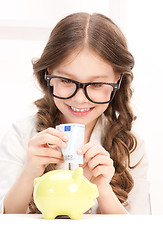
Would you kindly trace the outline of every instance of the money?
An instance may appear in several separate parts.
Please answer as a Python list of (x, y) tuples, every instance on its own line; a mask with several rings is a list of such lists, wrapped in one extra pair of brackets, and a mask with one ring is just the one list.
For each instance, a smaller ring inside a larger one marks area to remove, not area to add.
[(63, 156), (65, 162), (70, 163), (83, 164), (83, 155), (79, 155), (77, 152), (80, 147), (84, 144), (84, 137), (85, 129), (85, 125), (80, 124), (76, 124), (72, 123), (74, 124), (61, 124), (56, 126), (56, 129), (60, 131), (65, 133), (68, 137), (67, 147), (65, 148), (61, 148), (61, 149)]

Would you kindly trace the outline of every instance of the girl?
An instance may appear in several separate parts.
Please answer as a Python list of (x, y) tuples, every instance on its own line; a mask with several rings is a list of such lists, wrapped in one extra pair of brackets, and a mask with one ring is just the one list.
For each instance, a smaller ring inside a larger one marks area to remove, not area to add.
[(88, 212), (105, 214), (150, 213), (149, 194), (149, 188), (147, 178), (147, 163), (145, 155), (143, 142), (131, 132), (132, 124), (135, 118), (130, 106), (130, 101), (132, 94), (130, 86), (133, 79), (132, 69), (134, 65), (133, 57), (127, 48), (126, 40), (119, 28), (108, 18), (100, 14), (77, 13), (68, 16), (59, 22), (53, 30), (46, 46), (40, 59), (33, 63), (34, 73), (42, 89), (44, 96), (35, 102), (38, 109), (37, 115), (13, 125), (11, 129), (2, 142), (0, 150), (0, 190), (1, 212), (6, 213), (24, 213), (29, 212), (34, 213), (39, 212), (34, 204), (32, 198), (34, 178), (41, 176), (45, 172), (59, 168), (66, 169), (73, 169), (78, 166), (64, 163), (62, 154), (57, 147), (64, 148), (68, 140), (64, 134), (56, 130), (55, 126), (61, 123), (76, 123), (85, 124), (85, 144), (78, 150), (78, 154), (83, 154), (85, 161), (82, 167), (85, 176), (98, 186), (99, 194), (96, 205)]

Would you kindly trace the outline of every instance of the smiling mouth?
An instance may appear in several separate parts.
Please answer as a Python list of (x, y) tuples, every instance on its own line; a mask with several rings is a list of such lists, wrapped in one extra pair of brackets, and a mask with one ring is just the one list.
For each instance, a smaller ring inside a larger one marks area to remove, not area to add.
[(75, 112), (87, 112), (92, 108), (77, 108), (70, 106), (71, 110), (73, 110)]
[(84, 114), (85, 115), (94, 109), (94, 107), (88, 108), (78, 108), (71, 106), (67, 105), (71, 112), (75, 114), (83, 115)]

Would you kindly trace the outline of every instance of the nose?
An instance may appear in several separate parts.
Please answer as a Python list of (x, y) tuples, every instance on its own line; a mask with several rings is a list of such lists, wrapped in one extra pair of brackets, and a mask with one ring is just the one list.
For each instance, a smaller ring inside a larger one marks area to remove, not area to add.
[(73, 98), (74, 101), (82, 103), (84, 102), (88, 102), (89, 101), (86, 96), (83, 88), (79, 88), (76, 93), (74, 97)]

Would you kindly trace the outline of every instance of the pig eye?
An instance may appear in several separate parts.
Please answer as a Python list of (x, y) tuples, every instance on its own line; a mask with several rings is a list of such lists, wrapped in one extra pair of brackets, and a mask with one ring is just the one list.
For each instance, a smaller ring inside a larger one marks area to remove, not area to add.
[(70, 192), (74, 193), (75, 192), (77, 191), (78, 186), (75, 184), (71, 184), (69, 187)]

